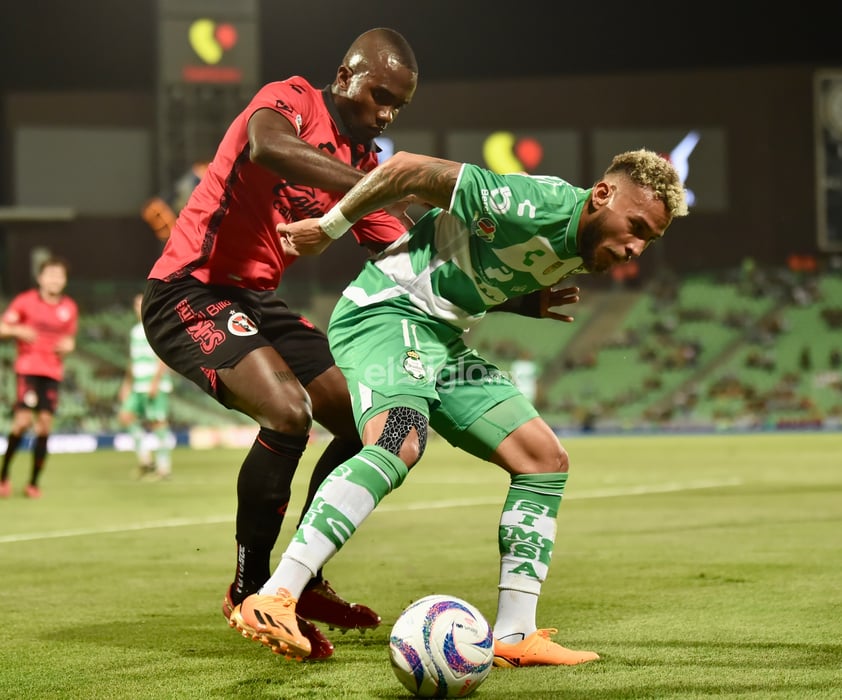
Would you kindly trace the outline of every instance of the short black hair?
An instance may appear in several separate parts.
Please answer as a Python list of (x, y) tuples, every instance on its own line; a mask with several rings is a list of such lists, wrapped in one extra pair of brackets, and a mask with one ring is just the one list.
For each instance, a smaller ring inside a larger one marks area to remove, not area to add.
[(52, 255), (43, 260), (38, 267), (38, 274), (40, 274), (46, 267), (55, 266), (63, 267), (66, 273), (69, 273), (69, 263), (63, 257)]

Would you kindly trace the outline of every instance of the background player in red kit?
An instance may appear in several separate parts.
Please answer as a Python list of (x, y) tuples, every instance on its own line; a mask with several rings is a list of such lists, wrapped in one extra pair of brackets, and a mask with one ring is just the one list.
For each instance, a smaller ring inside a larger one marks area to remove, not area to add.
[[(348, 49), (331, 85), (319, 90), (299, 75), (263, 86), (228, 128), (206, 173), (179, 214), (161, 256), (151, 269), (143, 302), (143, 322), (150, 344), (167, 365), (191, 380), (225, 406), (251, 416), (259, 425), (259, 432), (240, 469), (237, 486), (237, 560), (234, 580), (222, 601), (226, 618), (235, 605), (259, 589), (270, 575), (270, 558), (290, 497), (292, 479), (315, 420), (335, 436), (318, 461), (311, 480), (305, 511), (324, 476), (360, 449), (345, 378), (334, 364), (325, 335), (284, 303), (275, 292), (285, 268), (294, 261), (275, 232), (276, 224), (321, 215), (378, 162), (374, 140), (410, 101), (416, 89), (418, 68), (414, 53), (404, 37), (389, 28), (375, 28), (360, 35)], [(302, 633), (311, 640), (311, 659), (327, 658), (334, 648), (315, 626), (300, 620), (316, 620), (341, 629), (377, 627), (381, 619), (371, 608), (346, 602), (318, 574), (301, 595), (297, 608)], [(406, 230), (401, 220), (381, 211), (358, 222), (353, 231), (360, 243), (378, 250), (398, 237)]]
[(63, 357), (75, 349), (75, 340), (78, 324), (78, 309), (75, 301), (63, 293), (67, 283), (67, 265), (62, 259), (48, 257), (39, 267), (37, 278), (38, 287), (22, 292), (14, 298), (0, 319), (0, 337), (17, 339), (17, 355), (14, 366), (16, 374), (16, 398), (10, 432), (0, 474), (0, 497), (8, 497), (11, 493), (9, 474), (11, 461), (18, 449), (25, 433), (34, 425), (33, 459), (31, 477), (24, 493), (32, 499), (42, 496), (38, 483), (46, 459), (48, 442), (58, 401), (59, 385), (63, 378)]

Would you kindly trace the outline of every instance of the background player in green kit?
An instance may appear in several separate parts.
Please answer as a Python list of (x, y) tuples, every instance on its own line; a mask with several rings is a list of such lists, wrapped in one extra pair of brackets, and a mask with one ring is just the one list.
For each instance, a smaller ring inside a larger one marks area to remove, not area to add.
[(372, 260), (346, 289), (331, 318), (328, 333), (334, 358), (347, 379), (364, 448), (327, 476), (274, 573), (257, 594), (247, 597), (231, 616), (240, 630), (287, 656), (307, 655), (307, 639), (295, 630), (295, 600), (309, 579), (347, 540), (388, 492), (399, 486), (424, 453), (428, 424), (455, 446), (504, 468), (511, 477), (497, 533), (501, 558), (497, 617), (494, 626), (496, 666), (572, 665), (599, 659), (595, 652), (570, 650), (549, 639), (557, 630), (536, 628), (537, 600), (547, 574), (556, 535), (556, 518), (568, 475), (569, 456), (549, 426), (499, 369), (465, 346), (461, 336), (493, 306), (556, 284), (573, 273), (604, 272), (643, 253), (687, 207), (680, 177), (672, 165), (653, 151), (639, 150), (616, 155), (598, 183), (584, 190), (556, 177), (496, 174), (477, 166), (406, 153), (397, 154), (363, 178), (323, 217), (276, 227), (303, 254), (319, 252), (365, 214), (411, 195), (433, 206), (407, 233)]
[[(173, 386), (170, 370), (149, 345), (141, 320), (141, 306), (143, 295), (138, 293), (132, 301), (138, 322), (131, 328), (129, 344), (129, 360), (124, 379), (119, 391), (120, 407), (119, 422), (127, 428), (134, 442), (135, 453), (138, 459), (139, 476), (166, 479), (172, 475), (172, 452), (169, 419), (169, 399)], [(154, 435), (156, 444), (153, 455), (146, 440), (147, 429)]]

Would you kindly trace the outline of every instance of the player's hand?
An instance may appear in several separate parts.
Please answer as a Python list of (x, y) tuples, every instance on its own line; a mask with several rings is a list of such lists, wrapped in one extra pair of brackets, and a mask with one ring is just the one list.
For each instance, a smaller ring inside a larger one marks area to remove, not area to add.
[(276, 226), (276, 231), (281, 238), (281, 243), (286, 252), (288, 244), (292, 249), (292, 254), (299, 255), (316, 255), (321, 253), (332, 243), (332, 239), (326, 235), (319, 225), (320, 218), (312, 218), (290, 223), (281, 223)]
[(574, 286), (557, 289), (546, 288), (541, 291), (541, 318), (549, 318), (569, 323), (574, 321), (574, 317), (569, 315), (559, 313), (551, 309), (576, 303), (580, 300), (579, 293), (580, 289)]
[(17, 338), (18, 339), (24, 342), (31, 343), (37, 339), (38, 335), (37, 331), (33, 327), (21, 324), (16, 327), (14, 333)]
[(300, 256), (299, 252), (285, 235), (279, 233), (279, 239), (282, 250), (284, 257), (288, 259), (293, 258)]
[(60, 355), (64, 355), (68, 354), (73, 351), (75, 347), (75, 343), (73, 338), (69, 336), (64, 336), (57, 341), (55, 348), (56, 352)]
[(409, 206), (417, 202), (415, 195), (410, 195), (405, 198), (394, 203), (384, 208), (384, 211), (399, 220), (407, 230), (413, 226), (415, 222), (407, 212)]

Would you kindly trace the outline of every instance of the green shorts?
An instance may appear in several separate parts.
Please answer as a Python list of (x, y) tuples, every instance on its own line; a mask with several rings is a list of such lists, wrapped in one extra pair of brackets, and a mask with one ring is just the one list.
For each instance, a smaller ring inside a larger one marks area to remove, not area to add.
[(169, 394), (166, 392), (158, 392), (154, 398), (150, 398), (148, 394), (139, 392), (132, 391), (126, 398), (121, 407), (122, 412), (134, 414), (141, 420), (151, 422), (167, 422), (169, 411)]
[(368, 307), (359, 307), (342, 297), (333, 314), (328, 331), (332, 354), (348, 382), (358, 431), (375, 415), (394, 406), (409, 406), (429, 418), (431, 427), (453, 445), (486, 460), (503, 439), (516, 428), (539, 415), (534, 407), (513, 384), (507, 374), (465, 345), (462, 331), (441, 321), (422, 314), (401, 300), (387, 300)]

